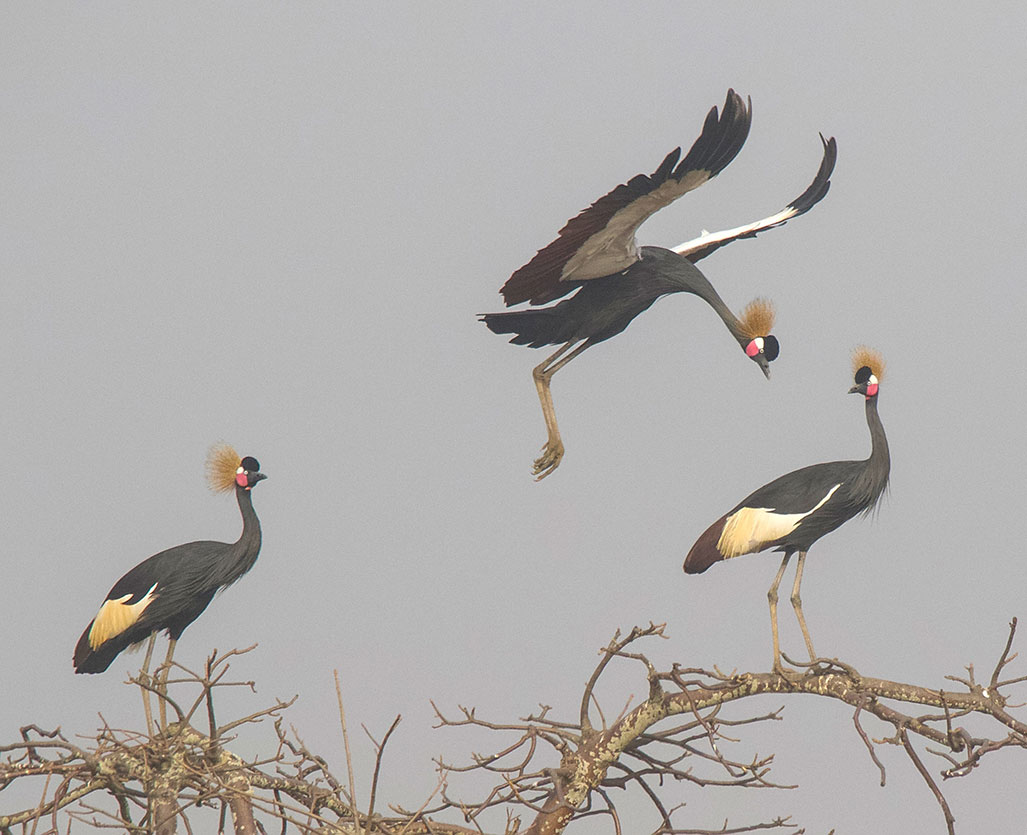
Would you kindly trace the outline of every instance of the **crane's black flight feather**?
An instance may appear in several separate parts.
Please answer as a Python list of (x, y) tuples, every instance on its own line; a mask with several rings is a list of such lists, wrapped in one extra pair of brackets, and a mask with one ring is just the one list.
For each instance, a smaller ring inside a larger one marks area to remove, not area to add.
[[(707, 116), (702, 133), (679, 164), (680, 147), (671, 152), (651, 175), (639, 174), (602, 197), (569, 221), (559, 232), (559, 237), (543, 249), (509, 278), (500, 290), (508, 307), (526, 301), (536, 305), (550, 302), (572, 292), (579, 283), (563, 273), (567, 265), (589, 241), (602, 250), (613, 250), (622, 256), (622, 263), (608, 274), (627, 268), (637, 259), (637, 254), (628, 252), (634, 245), (634, 232), (646, 218), (678, 197), (714, 176), (730, 163), (746, 141), (751, 121), (751, 111), (733, 90), (729, 90), (721, 114), (714, 106)], [(610, 225), (621, 212), (617, 229)], [(584, 274), (583, 280), (602, 276)]]
[(815, 177), (805, 191), (778, 213), (760, 221), (720, 233), (706, 234), (695, 240), (674, 248), (675, 251), (694, 263), (708, 256), (720, 248), (737, 240), (754, 238), (761, 232), (782, 225), (788, 220), (806, 213), (826, 196), (830, 188), (831, 183), (830, 179), (837, 160), (837, 143), (834, 137), (826, 140), (821, 133), (820, 138), (824, 148), (821, 164)]

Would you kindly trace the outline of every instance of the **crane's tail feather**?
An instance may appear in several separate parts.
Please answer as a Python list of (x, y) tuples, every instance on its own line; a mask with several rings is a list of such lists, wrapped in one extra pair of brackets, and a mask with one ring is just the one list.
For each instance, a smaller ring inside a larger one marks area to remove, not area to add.
[(725, 515), (712, 524), (699, 538), (690, 550), (683, 564), (683, 569), (686, 573), (693, 574), (702, 573), (715, 563), (724, 560), (725, 556), (720, 551), (717, 546), (727, 518)]
[(75, 648), (73, 660), (76, 673), (101, 673), (107, 670), (117, 656), (132, 643), (131, 639), (125, 634), (113, 637), (94, 649), (90, 646), (89, 635), (93, 625), (92, 621), (82, 634)]
[(574, 337), (572, 330), (573, 324), (558, 316), (553, 316), (549, 309), (481, 314), (480, 321), (484, 322), (491, 331), (497, 334), (516, 334), (509, 341), (514, 344), (525, 345), (535, 348), (547, 345), (556, 345), (571, 341)]

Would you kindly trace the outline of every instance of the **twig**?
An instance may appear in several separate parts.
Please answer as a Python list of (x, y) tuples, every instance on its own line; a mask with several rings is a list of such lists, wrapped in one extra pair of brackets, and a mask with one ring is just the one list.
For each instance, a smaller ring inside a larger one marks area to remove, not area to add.
[(788, 823), (790, 816), (782, 818), (778, 818), (771, 822), (761, 823), (735, 828), (728, 828), (727, 820), (721, 828), (715, 830), (703, 829), (681, 829), (663, 830), (663, 835), (735, 835), (741, 833), (780, 828), (796, 828), (797, 824)]
[[(379, 745), (372, 740), (376, 748), (376, 755), (371, 788), (369, 804), (369, 809), (367, 817), (370, 826), (373, 818), (377, 789), (382, 759), (385, 747), (391, 735), (398, 725), (401, 720), (401, 715), (398, 714), (385, 734), (380, 745)], [(366, 726), (364, 729), (367, 732)]]
[(879, 768), (881, 779), (880, 785), (884, 787), (886, 783), (886, 775), (885, 768), (878, 758), (871, 742), (858, 720), (865, 701), (864, 697), (856, 707), (853, 717), (853, 720), (856, 730), (866, 746), (870, 756), (875, 765)]
[(999, 686), (999, 676), (1003, 668), (1015, 659), (1017, 654), (1009, 655), (1014, 638), (1017, 626), (1017, 618), (1014, 616), (1009, 624), (1009, 634), (1004, 648), (995, 667), (990, 680), (989, 688), (993, 690)]
[(585, 687), (579, 712), (579, 720), (581, 731), (587, 732), (593, 729), (588, 716), (588, 706), (592, 698), (592, 694), (596, 683), (609, 662), (627, 646), (639, 638), (653, 636), (663, 637), (663, 630), (667, 624), (655, 624), (651, 622), (647, 628), (633, 627), (629, 634), (624, 639), (620, 640), (620, 630), (616, 631), (609, 644), (599, 652), (604, 655), (593, 671)]
[(447, 782), (446, 780), (447, 774), (444, 769), (440, 769), (440, 774), (439, 779), (435, 787), (431, 793), (417, 810), (411, 815), (409, 820), (400, 831), (398, 835), (406, 835), (411, 826), (416, 822), (424, 812), (430, 802), (440, 790), (444, 791)]
[(897, 733), (902, 744), (917, 770), (928, 785), (942, 809), (949, 835), (955, 835), (954, 824), (954, 819), (946, 800), (932, 777), (923, 764), (909, 740), (905, 727), (899, 727)]
[(354, 775), (346, 722), (338, 670), (333, 670), (338, 703), (340, 720), (342, 731), (349, 782), (349, 790), (352, 803), (352, 809), (357, 835), (362, 835), (363, 831), (357, 808)]

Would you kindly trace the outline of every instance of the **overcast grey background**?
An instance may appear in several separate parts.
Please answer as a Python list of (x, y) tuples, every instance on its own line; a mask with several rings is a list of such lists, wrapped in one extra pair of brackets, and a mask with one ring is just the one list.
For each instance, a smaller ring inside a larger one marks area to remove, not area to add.
[[(732, 1), (714, 4), (174, 4), (7, 4), (0, 53), (0, 387), (4, 400), (1, 738), (30, 722), (87, 734), (103, 716), (115, 727), (141, 724), (138, 693), (120, 683), (141, 657), (122, 655), (105, 676), (73, 676), (71, 649), (114, 580), (143, 557), (186, 540), (238, 536), (236, 505), (204, 488), (205, 449), (221, 438), (260, 460), (270, 479), (254, 492), (265, 540), (258, 565), (187, 631), (176, 658), (197, 667), (212, 647), (261, 646), (234, 668), (260, 691), (223, 697), (223, 718), (299, 693), (288, 720), (344, 773), (331, 674), (339, 668), (350, 718), (381, 734), (398, 711), (405, 716), (388, 752), (381, 796), (415, 809), (435, 784), (431, 756), (460, 761), (489, 742), (453, 731), (433, 731), (429, 699), (507, 721), (544, 702), (571, 718), (597, 651), (617, 628), (665, 620), (670, 639), (646, 647), (658, 663), (767, 669), (771, 656), (765, 597), (778, 557), (748, 556), (688, 578), (680, 562), (700, 531), (754, 488), (783, 472), (817, 461), (866, 456), (870, 447), (860, 399), (848, 396), (850, 348), (866, 341), (889, 362), (879, 405), (894, 455), (891, 488), (876, 519), (854, 521), (813, 547), (802, 590), (815, 646), (871, 674), (942, 687), (970, 661), (989, 674), (1013, 615), (1026, 616), (1023, 542), (1025, 70), (1027, 15), (1018, 2), (926, 13), (897, 3), (792, 3), (787, 11)], [(821, 158), (817, 131), (839, 138), (832, 192), (809, 216), (718, 252), (700, 265), (734, 310), (758, 294), (776, 300), (782, 352), (768, 384), (699, 299), (671, 296), (557, 375), (553, 390), (568, 452), (559, 471), (535, 485), (529, 467), (546, 435), (529, 370), (545, 356), (489, 333), (474, 314), (500, 308), (499, 286), (583, 206), (696, 138), (706, 112), (732, 86), (754, 102), (749, 142), (723, 175), (645, 224), (640, 242), (667, 245), (776, 212), (808, 184)], [(889, 771), (884, 789), (842, 705), (808, 699), (776, 699), (732, 708), (733, 717), (785, 703), (785, 722), (745, 731), (738, 758), (777, 751), (775, 778), (802, 786), (792, 793), (664, 787), (667, 803), (686, 802), (680, 825), (717, 828), (791, 814), (812, 833), (943, 831), (938, 805), (899, 749), (878, 750)], [(1027, 812), (1022, 755), (994, 754), (969, 778), (944, 784), (961, 832), (1021, 832)], [(646, 689), (641, 668), (623, 665), (602, 693), (608, 715)], [(781, 615), (785, 649), (801, 655), (801, 637), (787, 606)], [(373, 751), (357, 741), (358, 788), (365, 799)], [(631, 803), (630, 832), (652, 831), (656, 817)], [(265, 749), (270, 729), (238, 742), (241, 754)]]

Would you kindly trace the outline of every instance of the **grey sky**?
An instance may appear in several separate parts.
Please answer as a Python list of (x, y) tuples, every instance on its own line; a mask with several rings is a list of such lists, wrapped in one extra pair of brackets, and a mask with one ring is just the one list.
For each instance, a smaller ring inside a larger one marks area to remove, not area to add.
[[(0, 350), (6, 445), (0, 499), (5, 514), (1, 738), (28, 722), (88, 733), (101, 713), (115, 726), (139, 725), (138, 695), (119, 683), (140, 656), (121, 656), (106, 676), (72, 676), (72, 646), (114, 580), (143, 557), (186, 540), (238, 536), (236, 506), (204, 489), (205, 449), (221, 438), (259, 459), (270, 479), (254, 492), (265, 535), (260, 562), (185, 633), (176, 658), (197, 667), (210, 649), (261, 644), (235, 671), (258, 682), (259, 697), (233, 693), (220, 708), (225, 716), (299, 693), (289, 721), (342, 771), (331, 670), (340, 669), (349, 716), (379, 733), (402, 711), (381, 792), (415, 808), (434, 785), (431, 756), (460, 760), (488, 743), (432, 729), (428, 699), (509, 720), (544, 702), (571, 716), (598, 649), (616, 628), (667, 620), (670, 639), (648, 647), (658, 662), (766, 669), (771, 659), (765, 595), (779, 559), (750, 555), (687, 578), (680, 561), (702, 529), (761, 483), (805, 464), (869, 453), (862, 403), (848, 394), (850, 348), (866, 341), (889, 362), (879, 406), (893, 452), (892, 487), (875, 519), (853, 521), (812, 548), (803, 585), (805, 612), (818, 649), (876, 675), (940, 686), (970, 661), (991, 671), (1011, 616), (1025, 616), (1022, 526), (1025, 398), (1023, 369), (1026, 11), (1014, 2), (929, 14), (891, 4), (792, 3), (785, 13), (733, 1), (714, 4), (405, 4), (15, 4), (2, 12), (0, 63)], [(555, 475), (535, 485), (529, 467), (546, 436), (529, 370), (545, 356), (489, 333), (474, 314), (500, 308), (499, 286), (583, 206), (697, 137), (705, 113), (732, 87), (753, 100), (753, 131), (737, 159), (716, 179), (645, 224), (639, 241), (667, 246), (777, 211), (808, 184), (820, 160), (819, 130), (839, 139), (832, 193), (806, 217), (714, 254), (700, 266), (735, 311), (757, 294), (775, 299), (782, 351), (769, 384), (699, 299), (672, 296), (560, 373), (552, 386), (568, 455)], [(778, 751), (774, 776), (801, 789), (774, 793), (665, 788), (666, 799), (687, 802), (687, 825), (713, 827), (791, 814), (812, 833), (940, 831), (941, 813), (900, 750), (885, 748), (886, 789), (839, 705), (788, 699), (783, 723), (749, 732), (736, 753)], [(945, 788), (961, 831), (1020, 832), (1027, 812), (1021, 769), (1010, 755)], [(645, 689), (639, 669), (610, 677), (608, 711)], [(803, 647), (789, 610), (781, 613), (785, 651)], [(367, 776), (373, 752), (359, 744), (358, 769)]]

